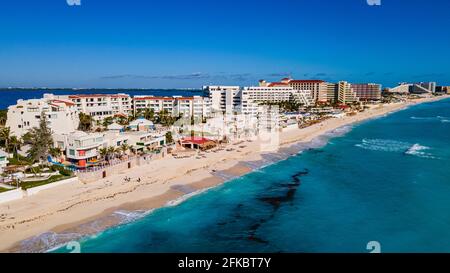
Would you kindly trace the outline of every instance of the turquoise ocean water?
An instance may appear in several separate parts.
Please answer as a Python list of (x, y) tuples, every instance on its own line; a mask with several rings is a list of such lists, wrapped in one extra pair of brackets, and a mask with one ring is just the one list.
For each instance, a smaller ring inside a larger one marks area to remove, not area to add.
[[(316, 143), (325, 143), (319, 148), (307, 150), (286, 160), (271, 165), (198, 195), (177, 205), (157, 210), (142, 218), (105, 231), (95, 236), (81, 241), (81, 252), (368, 252), (366, 246), (369, 241), (380, 242), (382, 252), (450, 252), (450, 100), (414, 106), (406, 110), (339, 130), (340, 134), (322, 137)], [(56, 252), (67, 252), (64, 247)]]

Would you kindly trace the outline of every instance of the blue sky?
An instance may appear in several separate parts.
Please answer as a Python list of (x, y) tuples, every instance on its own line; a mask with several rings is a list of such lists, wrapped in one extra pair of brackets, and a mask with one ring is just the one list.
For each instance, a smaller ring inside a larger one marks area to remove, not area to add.
[(226, 0), (167, 0), (163, 1), (145, 0), (81, 0), (81, 6), (68, 6), (65, 0), (18, 0), (0, 2), (0, 87), (15, 86), (138, 88), (194, 88), (209, 84), (252, 85), (259, 79), (276, 80), (287, 75), (300, 79), (347, 80), (353, 82), (378, 82), (390, 87), (401, 81), (436, 81), (450, 86), (450, 24), (448, 18), (449, 0), (381, 0), (381, 6), (368, 6), (365, 0)]

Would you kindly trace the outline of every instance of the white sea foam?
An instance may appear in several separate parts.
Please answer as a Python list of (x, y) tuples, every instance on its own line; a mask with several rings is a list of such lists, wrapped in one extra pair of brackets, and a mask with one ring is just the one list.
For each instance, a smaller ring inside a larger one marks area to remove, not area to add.
[(133, 211), (119, 210), (112, 213), (120, 217), (122, 221), (120, 222), (125, 223), (131, 222), (133, 221), (141, 218), (147, 215), (153, 211), (151, 210), (139, 210)]
[(187, 194), (186, 194), (174, 200), (168, 201), (165, 206), (167, 207), (171, 207), (176, 206), (182, 203), (188, 199), (196, 195), (198, 195), (212, 188), (206, 188)]
[(436, 159), (440, 159), (435, 156), (430, 152), (431, 148), (426, 146), (421, 145), (417, 143), (415, 144), (400, 141), (381, 139), (363, 139), (361, 143), (355, 145), (355, 146), (363, 149), (375, 151), (403, 153), (407, 155), (420, 157), (423, 158)]
[(448, 117), (439, 116), (431, 117), (419, 117), (414, 116), (410, 117), (411, 119), (416, 120), (421, 120), (438, 121), (449, 120), (450, 118)]
[(421, 144), (413, 144), (404, 154), (416, 156), (424, 158), (436, 159), (436, 157), (430, 153), (429, 152), (425, 152), (426, 150), (430, 150), (430, 147), (419, 145)]
[(403, 152), (410, 148), (412, 146), (409, 143), (400, 141), (385, 139), (363, 139), (361, 143), (360, 144), (356, 144), (355, 146), (363, 149), (376, 151), (393, 152)]

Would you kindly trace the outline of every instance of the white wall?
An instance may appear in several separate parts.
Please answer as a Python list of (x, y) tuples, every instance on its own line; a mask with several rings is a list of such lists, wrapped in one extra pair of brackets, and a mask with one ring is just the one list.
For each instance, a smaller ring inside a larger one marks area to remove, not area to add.
[(16, 190), (12, 190), (2, 193), (0, 193), (0, 203), (4, 203), (16, 200), (23, 198), (23, 193), (22, 189), (14, 189)]
[(0, 193), (0, 203), (4, 203), (28, 197), (36, 194), (44, 190), (71, 183), (78, 183), (79, 181), (78, 177), (73, 177), (75, 178), (72, 178), (48, 184), (41, 186), (28, 189), (25, 191), (21, 189), (17, 189), (8, 191), (3, 193)]
[(50, 183), (42, 186), (31, 188), (30, 188), (26, 190), (26, 194), (27, 196), (31, 196), (36, 194), (44, 190), (67, 184), (78, 182), (79, 182), (78, 177), (74, 177), (69, 179), (68, 179), (57, 182)]

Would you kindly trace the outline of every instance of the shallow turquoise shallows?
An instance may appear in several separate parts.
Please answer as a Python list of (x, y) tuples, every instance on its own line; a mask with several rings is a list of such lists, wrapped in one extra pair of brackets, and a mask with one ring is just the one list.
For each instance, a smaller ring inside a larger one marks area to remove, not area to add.
[[(450, 252), (450, 100), (414, 106), (402, 111), (357, 125), (344, 135), (329, 139), (327, 144), (321, 148), (308, 150), (286, 160), (274, 164), (196, 196), (176, 206), (162, 208), (136, 221), (107, 230), (95, 237), (81, 241), (81, 252), (369, 252), (366, 247), (370, 241), (379, 242), (382, 252)], [(65, 247), (57, 252), (66, 252)]]

